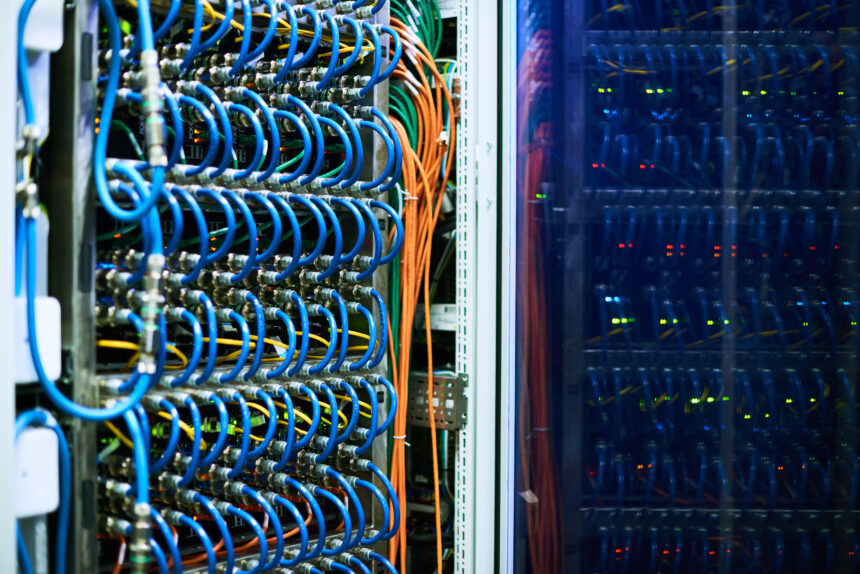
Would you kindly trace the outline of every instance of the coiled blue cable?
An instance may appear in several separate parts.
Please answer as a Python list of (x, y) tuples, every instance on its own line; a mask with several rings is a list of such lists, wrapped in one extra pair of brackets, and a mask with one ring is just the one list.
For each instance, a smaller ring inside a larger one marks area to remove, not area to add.
[(150, 508), (150, 517), (161, 534), (167, 546), (167, 548), (172, 560), (174, 574), (182, 574), (183, 570), (180, 551), (173, 539), (171, 530), (164, 518), (156, 508)]
[[(233, 147), (232, 125), (226, 109), (223, 103), (214, 91), (204, 84), (198, 82), (194, 82), (190, 84), (195, 92), (207, 98), (214, 109), (221, 126), (218, 139), (223, 141), (222, 150), (222, 155), (218, 165), (209, 175), (211, 177), (218, 177), (228, 168), (230, 164)], [(232, 11), (232, 3), (227, 3), (229, 11)], [(229, 25), (229, 20), (224, 20)], [(229, 19), (230, 16), (225, 16)]]
[[(323, 11), (322, 16), (329, 25), (329, 31), (331, 38), (332, 50), (328, 65), (323, 78), (315, 85), (316, 91), (321, 91), (327, 88), (335, 75), (339, 54), (339, 48), (340, 44), (339, 40), (340, 34), (339, 29), (333, 16), (328, 11)], [(356, 40), (358, 46), (360, 47), (360, 42)]]
[(250, 446), (251, 423), (250, 422), (250, 412), (246, 401), (238, 391), (232, 390), (229, 394), (229, 399), (238, 404), (240, 409), (242, 420), (242, 428), (240, 450), (235, 465), (227, 474), (228, 479), (234, 479), (240, 476), (245, 466), (248, 457)]
[[(148, 414), (141, 404), (137, 404), (133, 409), (138, 419), (141, 429), (142, 435), (144, 438), (144, 446), (147, 452), (151, 452), (151, 432), (149, 423)], [(168, 459), (169, 455), (164, 458)], [(177, 436), (177, 444), (178, 442), (178, 434)], [(173, 452), (169, 454), (172, 456)]]
[(243, 379), (247, 381), (254, 377), (261, 365), (264, 352), (266, 328), (265, 321), (265, 315), (261, 302), (251, 293), (246, 291), (244, 299), (253, 306), (256, 326), (256, 341), (252, 363), (247, 372), (243, 375)]
[(341, 473), (330, 467), (325, 467), (325, 475), (335, 479), (340, 486), (346, 493), (350, 501), (350, 505), (355, 511), (357, 516), (355, 532), (355, 536), (350, 540), (347, 547), (352, 548), (360, 544), (365, 530), (365, 517), (364, 510), (358, 497), (352, 486)]
[(388, 559), (381, 555), (375, 552), (371, 551), (368, 555), (371, 559), (381, 564), (389, 574), (398, 574), (394, 566)]
[(237, 172), (232, 175), (233, 180), (237, 181), (248, 177), (255, 172), (263, 159), (264, 143), (266, 140), (262, 125), (254, 112), (245, 105), (234, 102), (229, 102), (225, 105), (228, 111), (245, 116), (254, 132), (255, 143), (254, 152), (246, 168)]
[(388, 478), (374, 463), (367, 461), (366, 466), (382, 483), (386, 491), (390, 503), (392, 507), (392, 517), (393, 521), (387, 533), (380, 539), (387, 540), (393, 537), (399, 529), (400, 523), (400, 504), (396, 493), (391, 482)]
[[(331, 562), (330, 567), (332, 572), (340, 572), (350, 574), (356, 574), (353, 570), (342, 564), (337, 562)], [(320, 574), (325, 574), (321, 572)]]
[(362, 49), (363, 41), (363, 31), (358, 21), (353, 18), (342, 16), (342, 22), (351, 28), (354, 39), (354, 49), (341, 65), (334, 70), (334, 75), (342, 75), (352, 67), (358, 58)]
[[(274, 172), (279, 162), (281, 145), (279, 129), (273, 112), (260, 95), (253, 91), (243, 87), (240, 92), (243, 96), (253, 101), (265, 118), (269, 129), (269, 138), (268, 142), (270, 159), (266, 168), (255, 178), (259, 183), (269, 178)], [(263, 0), (272, 5), (275, 3), (271, 0)], [(276, 18), (272, 17), (270, 20), (276, 24)], [(253, 167), (256, 171), (258, 164), (253, 164)]]
[(326, 528), (324, 516), (319, 504), (313, 495), (320, 489), (314, 485), (307, 487), (300, 482), (292, 478), (285, 474), (279, 474), (277, 477), (284, 486), (294, 488), (304, 499), (309, 505), (317, 523), (318, 530), (317, 539), (313, 549), (306, 553), (304, 559), (310, 560), (320, 555), (323, 550), (326, 537)]
[(225, 198), (220, 194), (212, 190), (205, 188), (196, 188), (194, 191), (195, 196), (208, 198), (214, 201), (223, 211), (226, 221), (226, 226), (228, 230), (222, 240), (222, 244), (214, 252), (206, 254), (204, 265), (207, 266), (216, 262), (224, 256), (228, 252), (232, 245), (236, 230), (236, 224), (234, 211)]
[(309, 345), (309, 323), (308, 312), (303, 300), (295, 291), (291, 291), (289, 297), (291, 304), (295, 306), (299, 311), (301, 332), (302, 334), (299, 350), (299, 356), (296, 361), (296, 364), (288, 369), (287, 376), (294, 376), (302, 370), (306, 358)]
[(184, 220), (181, 207), (174, 195), (165, 189), (163, 194), (169, 208), (173, 222), (173, 230), (170, 239), (164, 249), (164, 253), (166, 257), (171, 255), (175, 252), (182, 237), (184, 229)]
[(208, 381), (215, 367), (217, 358), (217, 318), (214, 305), (209, 297), (200, 290), (196, 294), (197, 300), (204, 308), (206, 316), (208, 343), (208, 349), (206, 363), (203, 370), (200, 375), (195, 378), (194, 383), (199, 385)]
[(217, 560), (212, 541), (204, 528), (195, 520), (193, 520), (186, 515), (177, 512), (179, 524), (194, 531), (195, 534), (198, 538), (203, 546), (207, 556), (207, 567), (210, 572), (215, 572)]
[(123, 417), (128, 429), (129, 437), (133, 443), (134, 447), (135, 477), (135, 495), (137, 503), (144, 504), (149, 504), (149, 476), (148, 453), (144, 447), (145, 442), (142, 435), (140, 424), (134, 413), (130, 410), (123, 411)]
[[(258, 389), (255, 396), (264, 402), (269, 413), (266, 431), (262, 441), (260, 441), (259, 445), (248, 453), (248, 460), (254, 460), (265, 454), (265, 453), (275, 434), (278, 419), (278, 415), (276, 407), (271, 397), (266, 393)], [(249, 430), (244, 431), (249, 433)]]
[(236, 574), (259, 574), (265, 569), (268, 556), (268, 542), (264, 531), (258, 522), (247, 512), (229, 503), (225, 503), (224, 508), (228, 514), (244, 521), (254, 532), (259, 542), (259, 557), (257, 565), (253, 568), (249, 570), (236, 569)]
[(278, 24), (277, 19), (277, 12), (276, 5), (274, 0), (258, 0), (262, 3), (266, 5), (269, 10), (270, 20), (265, 35), (261, 41), (247, 57), (247, 62), (252, 62), (262, 55), (271, 43), (275, 36)]
[(344, 160), (341, 168), (337, 174), (330, 178), (320, 180), (319, 183), (322, 188), (326, 188), (331, 187), (343, 181), (352, 167), (353, 155), (352, 143), (348, 135), (338, 123), (327, 117), (323, 116), (319, 116), (318, 121), (323, 124), (334, 130), (340, 138), (344, 146)]
[(195, 503), (205, 509), (215, 523), (219, 531), (224, 543), (224, 549), (226, 553), (225, 568), (225, 574), (233, 574), (234, 570), (234, 561), (235, 557), (233, 544), (231, 535), (226, 523), (221, 514), (209, 498), (198, 492), (194, 492), (192, 498)]
[[(149, 540), (149, 544), (160, 574), (169, 574), (169, 570), (167, 560), (163, 551), (155, 539), (150, 537)], [(131, 532), (128, 533), (130, 536)]]
[(358, 558), (355, 556), (350, 556), (348, 560), (349, 564), (355, 567), (363, 574), (373, 574), (369, 568)]
[(336, 548), (322, 548), (319, 542), (314, 550), (321, 551), (322, 556), (334, 556), (349, 549), (348, 542), (352, 534), (352, 521), (347, 508), (337, 496), (315, 485), (310, 485), (314, 495), (318, 495), (331, 503), (337, 510), (341, 516), (343, 522), (344, 532), (344, 536)]
[(370, 224), (374, 239), (373, 254), (366, 270), (362, 271), (357, 275), (356, 280), (360, 282), (368, 278), (374, 273), (381, 262), (383, 241), (382, 233), (377, 220), (369, 206), (366, 203), (354, 198), (350, 198), (350, 202), (358, 208), (365, 216)]
[[(171, 417), (170, 430), (167, 442), (160, 457), (150, 465), (150, 472), (154, 473), (162, 471), (172, 460), (178, 446), (180, 437), (180, 415), (174, 404), (165, 398), (159, 399), (159, 406), (167, 411)], [(139, 417), (142, 427), (149, 424), (143, 422), (149, 415), (144, 411), (144, 416)], [(149, 452), (149, 445), (145, 444), (147, 452)], [(149, 433), (144, 433), (145, 436)]]
[(243, 216), (247, 228), (248, 242), (248, 252), (247, 257), (243, 266), (239, 271), (230, 275), (228, 280), (231, 285), (235, 285), (241, 282), (250, 274), (257, 262), (257, 249), (258, 235), (256, 223), (252, 213), (246, 202), (235, 192), (225, 189), (221, 189), (220, 193), (232, 201), (239, 209)]
[(331, 207), (322, 199), (316, 196), (308, 196), (308, 199), (323, 211), (331, 222), (335, 245), (331, 256), (331, 260), (328, 266), (318, 274), (317, 281), (322, 282), (332, 276), (337, 269), (340, 263), (342, 251), (342, 233), (340, 225), (335, 213)]
[(400, 250), (402, 246), (404, 238), (404, 229), (402, 220), (395, 210), (387, 203), (376, 200), (370, 200), (368, 204), (372, 207), (381, 209), (387, 213), (396, 228), (396, 232), (394, 240), (394, 246), (380, 260), (380, 264), (384, 265), (391, 262)]
[[(187, 52), (180, 64), (180, 69), (184, 71), (192, 64), (198, 53), (202, 53), (203, 50), (208, 49), (208, 45), (205, 49), (200, 43), (200, 38), (202, 33), (203, 21), (203, 9), (202, 0), (194, 0), (194, 13), (193, 18), (190, 44)], [(229, 21), (233, 15), (228, 13), (226, 22), (229, 26)], [(232, 12), (232, 4), (229, 11)]]
[(342, 433), (336, 437), (335, 441), (338, 445), (346, 442), (351, 437), (357, 426), (360, 414), (359, 401), (357, 394), (354, 388), (342, 379), (333, 379), (332, 383), (334, 387), (345, 392), (349, 397), (351, 408), (347, 424)]
[(337, 348), (338, 333), (337, 324), (333, 314), (327, 309), (321, 305), (312, 305), (309, 311), (311, 316), (318, 316), (322, 315), (327, 320), (329, 328), (329, 341), (327, 349), (323, 357), (317, 364), (312, 366), (307, 369), (308, 374), (315, 375), (323, 371), (329, 363)]
[(310, 427), (304, 437), (296, 441), (292, 451), (297, 452), (307, 447), (313, 439), (318, 428), (321, 416), (321, 411), (319, 401), (315, 393), (310, 388), (303, 384), (300, 384), (298, 391), (308, 399), (312, 407), (312, 414)]
[(348, 253), (340, 255), (338, 259), (338, 264), (346, 264), (352, 262), (355, 257), (360, 253), (364, 244), (365, 236), (365, 225), (364, 218), (353, 203), (346, 199), (339, 197), (329, 197), (328, 202), (334, 205), (338, 205), (348, 210), (354, 218), (356, 225), (356, 240), (354, 246)]
[(304, 266), (311, 265), (322, 252), (326, 242), (327, 234), (326, 223), (321, 211), (307, 198), (296, 194), (291, 194), (287, 197), (289, 201), (301, 205), (310, 211), (317, 225), (318, 231), (318, 235), (316, 244), (311, 252), (306, 256), (299, 260), (299, 265)]
[(369, 375), (368, 378), (372, 381), (381, 384), (386, 388), (388, 396), (390, 402), (387, 417), (376, 430), (376, 436), (380, 435), (388, 429), (392, 423), (397, 411), (398, 397), (393, 385), (388, 379), (380, 375)]
[[(379, 346), (374, 357), (370, 361), (367, 365), (368, 368), (373, 369), (381, 363), (387, 349), (388, 321), (388, 315), (384, 300), (380, 293), (374, 289), (371, 289), (370, 293), (378, 308), (380, 318), (379, 329)], [(386, 380), (387, 386), (391, 385)]]
[[(377, 83), (388, 79), (395, 69), (399, 62), (402, 55), (402, 44), (400, 36), (398, 32), (389, 26), (384, 25), (379, 27), (381, 33), (389, 34), (394, 41), (395, 47), (388, 65), (377, 77)], [(372, 11), (375, 15), (384, 4), (384, 0), (378, 0)]]
[[(287, 103), (295, 106), (300, 109), (311, 124), (314, 134), (315, 151), (314, 156), (314, 163), (310, 172), (299, 179), (299, 183), (303, 186), (307, 185), (319, 175), (322, 169), (324, 158), (324, 135), (316, 114), (301, 100), (291, 95), (287, 95)], [(301, 9), (308, 9), (302, 5)]]
[(300, 534), (300, 545), (298, 555), (292, 559), (284, 559), (282, 556), (278, 565), (285, 567), (291, 567), (306, 559), (309, 540), (307, 528), (304, 522), (304, 519), (294, 504), (280, 495), (275, 494), (271, 497), (274, 503), (284, 508), (290, 513), (296, 524)]
[(284, 281), (295, 272), (299, 265), (301, 259), (302, 241), (301, 227), (293, 209), (289, 205), (288, 201), (278, 194), (270, 193), (267, 196), (271, 202), (282, 210), (286, 214), (289, 221), (292, 235), (292, 251), (289, 264), (274, 277), (275, 281), (279, 283)]
[(387, 154), (385, 166), (380, 174), (376, 178), (369, 182), (360, 183), (359, 188), (363, 191), (367, 191), (378, 187), (385, 181), (388, 176), (394, 172), (396, 155), (394, 149), (394, 144), (392, 139), (384, 129), (372, 122), (361, 119), (357, 122), (359, 127), (369, 128), (375, 132), (381, 137), (385, 145)]
[(193, 344), (191, 357), (189, 358), (188, 365), (183, 374), (170, 381), (170, 387), (176, 387), (185, 384), (190, 378), (198, 366), (202, 354), (203, 346), (203, 334), (200, 322), (195, 315), (186, 309), (181, 310), (181, 317), (190, 324), (193, 338)]
[(384, 192), (388, 191), (394, 187), (400, 179), (402, 171), (402, 161), (403, 155), (400, 140), (394, 127), (389, 118), (374, 107), (370, 107), (370, 111), (371, 115), (382, 123), (387, 131), (394, 148), (393, 171), (389, 181), (380, 186), (379, 191)]
[(216, 120), (213, 114), (197, 99), (182, 93), (179, 97), (179, 103), (188, 105), (193, 108), (203, 119), (207, 127), (209, 138), (206, 153), (198, 166), (192, 168), (185, 172), (185, 176), (193, 176), (198, 174), (210, 166), (216, 157), (219, 145), (220, 134)]
[(218, 415), (218, 437), (207, 454), (200, 460), (200, 468), (208, 467), (214, 464), (223, 451), (227, 443), (229, 428), (229, 414), (226, 408), (224, 401), (214, 393), (210, 392), (208, 398), (209, 403), (215, 405)]
[(281, 68), (274, 78), (273, 82), (276, 86), (282, 84), (286, 78), (287, 73), (294, 67), (294, 61), (298, 45), (298, 28), (297, 19), (293, 7), (285, 0), (281, 0), (280, 6), (285, 12), (288, 18), (290, 32), (288, 46), (288, 51), (287, 56), (281, 61)]
[(309, 16), (314, 27), (313, 36), (310, 43), (303, 56), (298, 60), (292, 64), (291, 68), (294, 69), (302, 67), (309, 63), (315, 57), (317, 49), (320, 43), (322, 32), (322, 25), (317, 11), (306, 5), (301, 5), (294, 9), (302, 16), (306, 15)]
[(253, 15), (249, 0), (240, 0), (243, 13), (243, 31), (239, 54), (233, 65), (227, 73), (232, 78), (242, 71), (248, 60), (251, 37), (252, 23), (252, 17)]
[(371, 74), (367, 84), (359, 90), (359, 96), (364, 99), (377, 82), (380, 73), (382, 53), (381, 52), (380, 39), (378, 34), (372, 25), (363, 20), (361, 23), (362, 29), (369, 34), (372, 42), (374, 59)]
[(261, 549), (260, 560), (262, 564), (260, 571), (268, 570), (277, 566), (283, 556), (284, 544), (284, 539), (283, 530), (279, 516), (272, 506), (259, 492), (247, 485), (242, 485), (241, 490), (243, 495), (255, 501), (269, 517), (269, 522), (274, 531), (276, 544), (275, 550), (270, 559), (266, 560), (268, 556), (268, 552)]
[(360, 134), (357, 126), (354, 120), (340, 106), (327, 102), (325, 105), (328, 110), (335, 113), (346, 125), (349, 131), (353, 141), (354, 165), (352, 173), (346, 180), (341, 183), (341, 188), (346, 189), (355, 183), (360, 176), (363, 168), (363, 146)]
[[(36, 426), (48, 428), (55, 434), (58, 442), (59, 468), (59, 480), (60, 494), (54, 557), (55, 563), (53, 571), (57, 574), (66, 574), (66, 556), (70, 507), (72, 477), (69, 447), (64, 433), (53, 415), (42, 409), (37, 409), (26, 411), (17, 416), (15, 423), (15, 436), (16, 440), (26, 428)], [(18, 559), (23, 571), (30, 564), (29, 556), (19, 527), (18, 529)]]
[(307, 128), (297, 115), (291, 112), (284, 110), (274, 110), (273, 114), (275, 118), (282, 118), (292, 123), (299, 132), (302, 139), (303, 147), (303, 155), (294, 171), (280, 174), (278, 180), (278, 184), (284, 184), (292, 182), (300, 176), (307, 168), (310, 164), (312, 157), (312, 144), (310, 134)]
[(193, 439), (192, 444), (192, 450), (188, 467), (184, 474), (178, 482), (177, 485), (183, 488), (191, 483), (198, 467), (201, 447), (202, 422), (198, 406), (190, 396), (186, 396), (184, 402), (185, 405), (189, 410), (192, 420)]
[(274, 369), (269, 370), (265, 375), (267, 379), (271, 380), (280, 376), (286, 371), (294, 356), (296, 351), (297, 339), (296, 330), (292, 320), (285, 312), (280, 309), (275, 308), (271, 314), (277, 319), (281, 321), (287, 331), (288, 337), (288, 348), (285, 353), (283, 361)]
[(372, 385), (368, 381), (363, 378), (358, 378), (358, 384), (366, 391), (371, 409), (370, 419), (367, 431), (367, 437), (363, 444), (355, 448), (355, 455), (360, 456), (369, 450), (375, 437), (379, 435), (378, 423), (379, 407), (376, 392)]
[(273, 468), (273, 472), (281, 472), (286, 466), (292, 454), (293, 448), (295, 441), (295, 413), (292, 398), (283, 386), (279, 386), (277, 393), (279, 398), (281, 398), (285, 406), (284, 411), (286, 415), (287, 421), (286, 439), (284, 442), (283, 451), (280, 459)]
[[(233, 2), (224, 2), (224, 18), (221, 23), (213, 34), (199, 46), (198, 52), (203, 53), (216, 45), (231, 29), (231, 21), (232, 21), (235, 8)], [(195, 5), (201, 1), (199, 0), (195, 0)]]
[(368, 538), (362, 538), (360, 542), (363, 545), (372, 545), (382, 540), (382, 536), (386, 533), (386, 529), (390, 522), (390, 513), (387, 499), (379, 489), (371, 482), (359, 478), (355, 480), (356, 487), (362, 487), (369, 491), (373, 498), (377, 500), (382, 511), (382, 519), (381, 523), (387, 527), (381, 529), (374, 535)]
[(375, 321), (371, 312), (362, 305), (357, 303), (353, 306), (359, 313), (363, 315), (368, 324), (369, 330), (369, 336), (367, 348), (363, 356), (357, 361), (349, 365), (349, 370), (354, 371), (365, 367), (373, 354), (378, 343), (377, 336), (377, 326)]
[(250, 333), (247, 322), (239, 313), (229, 308), (226, 312), (227, 318), (239, 327), (242, 341), (242, 346), (240, 354), (234, 367), (229, 373), (218, 373), (216, 377), (219, 383), (226, 383), (234, 380), (242, 370), (244, 366), (250, 351)]
[(268, 198), (268, 196), (255, 192), (247, 191), (243, 193), (243, 197), (252, 199), (262, 205), (266, 210), (270, 216), (272, 224), (272, 235), (268, 246), (263, 253), (258, 254), (255, 258), (256, 264), (261, 264), (268, 260), (277, 252), (280, 245), (283, 230), (280, 215), (272, 202)]
[(346, 303), (337, 291), (331, 289), (330, 294), (332, 299), (338, 306), (340, 318), (340, 349), (335, 362), (328, 367), (328, 372), (335, 373), (340, 369), (344, 362), (348, 353), (349, 331), (348, 309)]
[(324, 462), (336, 449), (338, 442), (339, 410), (336, 398), (331, 388), (325, 383), (319, 382), (319, 387), (327, 397), (330, 420), (329, 429), (329, 435), (326, 439), (321, 439), (325, 445), (323, 451), (315, 456), (314, 462), (320, 464)]

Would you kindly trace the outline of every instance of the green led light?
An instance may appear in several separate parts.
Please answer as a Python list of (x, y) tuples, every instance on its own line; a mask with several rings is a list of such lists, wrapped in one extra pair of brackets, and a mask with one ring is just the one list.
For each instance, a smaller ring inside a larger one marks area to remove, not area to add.
[(122, 33), (126, 35), (131, 34), (132, 30), (132, 27), (130, 21), (126, 20), (122, 20), (120, 26)]
[(605, 90), (609, 93), (612, 93), (612, 88), (607, 88), (607, 90)]
[(815, 403), (816, 401), (816, 399), (814, 398), (810, 398), (810, 403)]
[(619, 318), (612, 318), (611, 321), (612, 324), (616, 325), (621, 323), (621, 319)]
[(837, 93), (839, 96), (843, 96), (844, 95), (844, 91), (838, 91)]
[(750, 91), (748, 90), (744, 90), (740, 93), (744, 96), (748, 96), (750, 95)]
[(700, 399), (698, 398), (692, 398), (690, 401), (691, 404), (698, 404), (700, 403)]
[(604, 88), (599, 88), (598, 91), (599, 93), (603, 93), (605, 92)]
[(761, 90), (760, 93), (762, 95), (767, 95), (767, 91), (765, 90)]
[(654, 92), (654, 90), (649, 88), (644, 91), (648, 94), (653, 94)]
[(749, 414), (745, 414), (744, 417), (745, 420), (747, 420), (751, 419), (751, 415)]
[(714, 325), (714, 321), (712, 320), (708, 320), (707, 323), (707, 325), (712, 326)]
[(786, 404), (792, 404), (793, 402), (794, 401), (790, 398), (789, 398), (785, 400)]
[(660, 319), (659, 322), (660, 325), (665, 325), (667, 324), (667, 320), (665, 319)]
[(535, 196), (536, 199), (545, 199), (547, 196), (547, 194), (541, 193), (536, 193)]
[(725, 325), (731, 324), (729, 323), (731, 322), (727, 319), (726, 319), (723, 321)]
[(660, 88), (659, 88), (655, 91), (659, 94), (663, 94), (664, 92), (664, 90)]
[(766, 418), (770, 418), (771, 414), (770, 416), (770, 413), (765, 413), (764, 417)]
[(720, 400), (725, 401), (729, 401), (731, 397), (725, 396)]
[(707, 400), (708, 403), (713, 403), (715, 401), (714, 397), (708, 397)]

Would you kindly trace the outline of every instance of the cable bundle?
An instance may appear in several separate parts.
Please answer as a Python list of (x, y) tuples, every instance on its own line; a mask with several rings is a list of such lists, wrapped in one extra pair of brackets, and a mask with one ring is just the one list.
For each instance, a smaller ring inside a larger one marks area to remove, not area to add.
[[(377, 372), (389, 346), (385, 298), (371, 286), (376, 273), (396, 257), (408, 236), (398, 212), (377, 197), (395, 187), (404, 164), (400, 133), (388, 117), (368, 103), (374, 89), (397, 69), (402, 47), (396, 30), (373, 22), (385, 2), (339, 2), (333, 11), (268, 0), (224, 3), (222, 12), (204, 0), (170, 2), (165, 14), (151, 14), (147, 0), (120, 7), (103, 0), (98, 3), (107, 34), (100, 47), (100, 111), (95, 128), (95, 181), (100, 203), (96, 277), (100, 407), (81, 406), (67, 399), (41, 371), (37, 345), (30, 346), (44, 391), (65, 414), (104, 422), (104, 447), (99, 455), (102, 555), (116, 546), (115, 572), (122, 571), (127, 553), (132, 571), (182, 572), (184, 568), (205, 565), (209, 572), (321, 571), (366, 572), (373, 561), (394, 572), (389, 561), (369, 548), (396, 535), (401, 519), (399, 498), (386, 475), (369, 458), (373, 441), (394, 423), (398, 399), (395, 386)], [(32, 290), (36, 271), (34, 223), (39, 203), (29, 169), (38, 153), (39, 134), (25, 126), (27, 150), (22, 188), (30, 190), (20, 214), (26, 262), (30, 341), (36, 341)], [(381, 171), (372, 166), (361, 138), (369, 136), (383, 143), (387, 155)], [(30, 110), (25, 57), (19, 55), (22, 99)], [(32, 0), (21, 9), (19, 45), (31, 6)], [(38, 413), (32, 421), (60, 428)]]

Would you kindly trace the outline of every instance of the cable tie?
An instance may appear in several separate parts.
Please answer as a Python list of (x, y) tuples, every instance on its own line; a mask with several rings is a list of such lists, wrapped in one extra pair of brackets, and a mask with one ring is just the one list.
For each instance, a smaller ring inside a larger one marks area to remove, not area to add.
[(403, 434), (405, 435), (393, 435), (392, 438), (396, 440), (403, 440), (405, 445), (406, 446), (410, 448), (411, 444), (405, 440), (407, 435)]

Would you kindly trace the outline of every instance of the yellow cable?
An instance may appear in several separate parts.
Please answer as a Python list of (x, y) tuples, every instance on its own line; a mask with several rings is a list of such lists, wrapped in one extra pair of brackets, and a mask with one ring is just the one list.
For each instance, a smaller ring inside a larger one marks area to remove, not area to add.
[[(132, 367), (139, 357), (139, 344), (127, 341), (119, 340), (109, 340), (101, 339), (96, 341), (96, 346), (100, 348), (111, 348), (115, 349), (137, 351), (125, 365), (123, 369), (128, 369)], [(187, 368), (188, 363), (188, 357), (183, 353), (174, 345), (168, 343), (167, 350), (177, 357), (180, 361), (181, 365), (169, 365), (164, 368), (172, 370)]]
[(120, 441), (123, 444), (131, 449), (135, 448), (133, 442), (127, 437), (111, 422), (106, 420), (107, 421), (103, 421), (105, 425)]
[[(180, 428), (193, 443), (195, 436), (194, 429), (189, 425), (180, 419), (178, 422)], [(165, 411), (158, 411), (156, 414), (160, 417), (168, 421), (173, 421), (171, 414)], [(201, 438), (200, 442), (201, 446), (201, 450), (207, 448), (206, 442)]]

